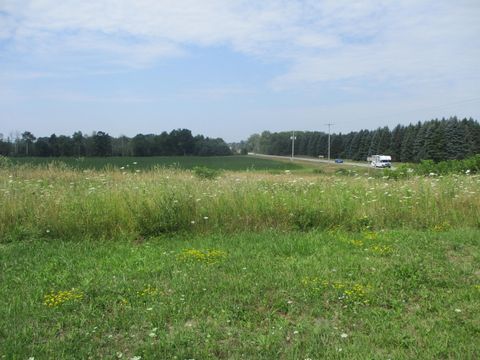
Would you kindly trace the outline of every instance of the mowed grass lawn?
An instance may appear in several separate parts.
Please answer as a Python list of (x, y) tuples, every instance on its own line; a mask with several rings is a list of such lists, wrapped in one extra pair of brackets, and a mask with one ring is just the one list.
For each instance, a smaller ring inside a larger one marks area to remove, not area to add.
[(17, 359), (238, 359), (478, 359), (480, 355), (478, 341), (480, 327), (479, 230), (458, 229), (444, 232), (403, 230), (351, 232), (333, 231), (289, 232), (270, 231), (229, 234), (177, 234), (151, 238), (72, 241), (68, 239), (28, 240), (0, 244), (0, 358)]
[(30, 157), (9, 158), (15, 164), (20, 164), (43, 165), (63, 163), (73, 168), (80, 169), (94, 169), (101, 170), (109, 167), (124, 168), (124, 170), (147, 170), (156, 167), (167, 167), (183, 169), (191, 169), (197, 166), (201, 166), (213, 169), (217, 169), (233, 171), (278, 170), (299, 170), (305, 167), (296, 163), (277, 161), (267, 159), (257, 158), (250, 156), (216, 156), (210, 157), (188, 156), (154, 156), (152, 157), (84, 157), (80, 158), (68, 157), (48, 158), (34, 157)]

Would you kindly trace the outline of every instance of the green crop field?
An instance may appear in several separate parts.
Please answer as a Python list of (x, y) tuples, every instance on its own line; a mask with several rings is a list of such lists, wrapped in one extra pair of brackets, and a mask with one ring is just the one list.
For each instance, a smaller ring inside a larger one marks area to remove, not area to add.
[[(76, 169), (65, 165), (29, 166), (0, 161), (0, 358), (11, 359), (316, 359), (477, 359), (480, 355), (476, 339), (480, 331), (480, 177), (472, 173), (394, 178), (379, 172), (324, 172), (303, 168), (282, 168), (293, 164), (281, 162), (265, 171), (238, 171), (208, 172), (176, 167), (141, 166), (138, 159), (105, 168), (104, 164)], [(211, 169), (225, 168), (224, 159), (209, 158)], [(132, 172), (120, 168), (137, 165)], [(233, 161), (251, 161), (236, 156)]]
[(137, 170), (135, 169), (147, 170), (159, 167), (190, 169), (200, 165), (208, 168), (235, 171), (276, 170), (290, 170), (301, 169), (302, 165), (286, 162), (282, 162), (245, 156), (228, 156), (210, 157), (188, 156), (154, 156), (150, 157), (92, 157), (76, 158), (72, 157), (42, 158), (38, 157), (30, 158), (26, 157), (22, 158), (11, 158), (11, 161), (16, 164), (46, 165), (63, 163), (70, 167), (78, 169), (95, 169), (99, 170), (111, 167), (120, 168), (127, 170)]

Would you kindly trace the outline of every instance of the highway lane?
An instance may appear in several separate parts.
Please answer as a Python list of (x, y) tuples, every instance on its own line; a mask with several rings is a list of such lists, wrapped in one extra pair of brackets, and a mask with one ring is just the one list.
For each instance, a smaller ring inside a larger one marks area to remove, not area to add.
[[(311, 158), (299, 157), (295, 156), (292, 161), (306, 161), (308, 162), (319, 163), (336, 164), (334, 160), (319, 159)], [(267, 155), (262, 154), (248, 153), (249, 156), (253, 156), (263, 158), (267, 158), (287, 160), (291, 160), (291, 157), (287, 156)], [(370, 164), (371, 163), (365, 163), (351, 162), (345, 161), (341, 164), (352, 166), (364, 167), (373, 169)]]

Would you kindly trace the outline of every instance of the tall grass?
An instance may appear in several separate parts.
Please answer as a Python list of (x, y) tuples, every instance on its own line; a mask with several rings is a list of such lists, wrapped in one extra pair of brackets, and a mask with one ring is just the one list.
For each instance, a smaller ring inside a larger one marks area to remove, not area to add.
[(67, 238), (81, 236), (108, 238), (120, 235), (149, 236), (179, 232), (203, 233), (214, 231), (230, 232), (263, 229), (298, 230), (342, 228), (346, 230), (412, 228), (442, 229), (460, 227), (480, 227), (480, 175), (450, 175), (442, 177), (416, 177), (400, 180), (369, 177), (365, 175), (345, 176), (305, 174), (225, 173), (219, 178), (208, 180), (197, 177), (193, 171), (175, 169), (129, 172), (113, 169), (104, 171), (74, 170), (64, 167), (23, 167), (0, 168), (0, 239), (27, 238), (34, 236)]

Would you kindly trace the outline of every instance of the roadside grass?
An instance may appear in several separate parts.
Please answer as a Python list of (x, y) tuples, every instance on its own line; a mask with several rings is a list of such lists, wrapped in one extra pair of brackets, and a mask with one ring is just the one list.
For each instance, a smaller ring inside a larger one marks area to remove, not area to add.
[(339, 175), (294, 173), (287, 170), (277, 174), (257, 172), (226, 172), (205, 177), (208, 172), (173, 169), (137, 170), (133, 172), (116, 169), (102, 171), (86, 170), (81, 171), (56, 166), (42, 167), (15, 167), (0, 169), (0, 242), (36, 237), (61, 238), (113, 238), (127, 235), (147, 237), (182, 232), (201, 234), (219, 231), (229, 233), (275, 229), (287, 231), (322, 229), (341, 229), (350, 231), (390, 229), (416, 229), (445, 230), (465, 227), (480, 228), (480, 175), (415, 176), (397, 180), (386, 177), (375, 177), (347, 171)]
[(9, 158), (12, 163), (16, 165), (45, 166), (59, 164), (64, 164), (69, 167), (82, 170), (87, 169), (91, 169), (102, 170), (112, 168), (122, 168), (129, 171), (142, 170), (149, 170), (156, 167), (163, 168), (192, 169), (195, 167), (204, 167), (212, 169), (235, 171), (263, 171), (302, 170), (305, 166), (289, 162), (281, 162), (268, 159), (262, 159), (249, 156), (214, 156), (210, 157), (190, 156), (154, 156), (152, 157), (82, 157), (78, 158), (72, 157), (59, 157), (53, 158), (31, 157), (13, 157)]
[(289, 232), (273, 231), (199, 235), (188, 234), (166, 235), (145, 240), (127, 237), (110, 241), (93, 238), (73, 241), (68, 238), (51, 240), (30, 239), (0, 245), (0, 358), (15, 359), (85, 359), (89, 358), (196, 359), (413, 359), (479, 359), (478, 338), (480, 327), (479, 229), (457, 229), (447, 232), (410, 230), (349, 232), (333, 231)]
[(191, 169), (156, 167), (149, 170), (138, 163), (101, 169), (74, 169), (61, 163), (39, 166), (7, 164), (0, 169), (0, 359), (48, 358), (201, 359), (401, 359), (422, 358), (451, 359), (480, 357), (476, 339), (480, 332), (480, 175), (412, 176), (397, 179), (374, 171), (363, 172), (345, 168), (271, 168), (261, 171), (224, 171), (221, 158), (212, 166), (196, 163)]

